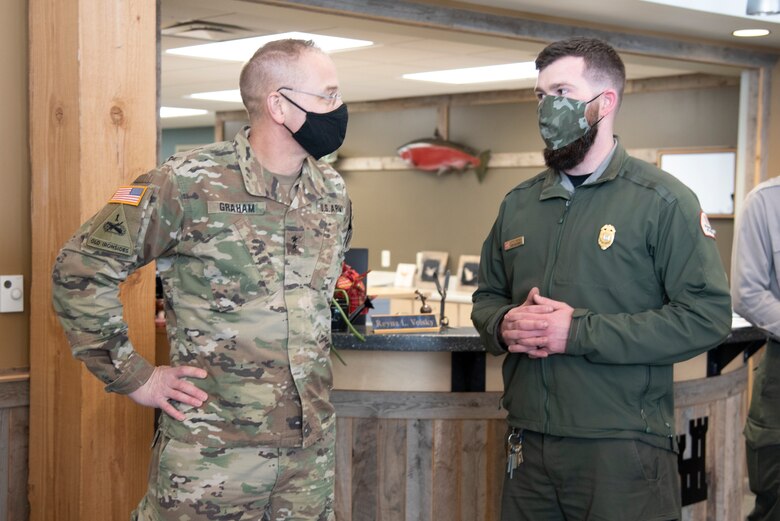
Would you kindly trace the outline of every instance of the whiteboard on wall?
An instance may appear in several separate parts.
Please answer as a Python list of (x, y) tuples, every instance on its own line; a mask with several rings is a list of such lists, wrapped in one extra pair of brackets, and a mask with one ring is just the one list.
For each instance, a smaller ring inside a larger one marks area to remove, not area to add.
[(683, 152), (665, 151), (660, 153), (659, 168), (675, 176), (690, 188), (697, 195), (703, 211), (711, 216), (734, 216), (734, 203), (736, 160), (736, 150), (720, 150), (703, 152)]

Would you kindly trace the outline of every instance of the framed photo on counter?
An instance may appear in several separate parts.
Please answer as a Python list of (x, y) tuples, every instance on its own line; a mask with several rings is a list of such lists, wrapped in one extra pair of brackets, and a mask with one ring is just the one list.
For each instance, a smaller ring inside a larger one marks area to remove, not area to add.
[(480, 257), (479, 255), (461, 255), (459, 258), (456, 289), (457, 291), (472, 292), (478, 288), (478, 276)]
[(446, 270), (449, 255), (448, 252), (427, 251), (417, 252), (417, 271), (416, 284), (420, 287), (431, 288), (435, 288), (435, 277), (439, 276), (440, 280)]
[(416, 265), (411, 263), (399, 263), (396, 270), (393, 286), (397, 287), (410, 288), (414, 286), (414, 280), (417, 269)]

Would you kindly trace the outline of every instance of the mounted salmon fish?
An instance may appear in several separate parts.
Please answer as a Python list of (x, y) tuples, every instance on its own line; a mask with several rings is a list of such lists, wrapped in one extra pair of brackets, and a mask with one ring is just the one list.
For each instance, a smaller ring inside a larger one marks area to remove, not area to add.
[(414, 140), (399, 147), (397, 151), (400, 157), (415, 168), (426, 171), (436, 171), (438, 175), (454, 170), (462, 171), (468, 168), (474, 168), (480, 183), (484, 178), (490, 157), (490, 149), (480, 153), (470, 147), (442, 139), (438, 137)]

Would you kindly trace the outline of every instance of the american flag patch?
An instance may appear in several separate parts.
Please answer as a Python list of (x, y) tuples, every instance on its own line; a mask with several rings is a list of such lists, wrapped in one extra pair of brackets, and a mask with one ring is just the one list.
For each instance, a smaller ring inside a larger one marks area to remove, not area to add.
[(109, 201), (109, 203), (117, 203), (138, 206), (142, 199), (147, 187), (145, 186), (123, 186), (118, 188)]

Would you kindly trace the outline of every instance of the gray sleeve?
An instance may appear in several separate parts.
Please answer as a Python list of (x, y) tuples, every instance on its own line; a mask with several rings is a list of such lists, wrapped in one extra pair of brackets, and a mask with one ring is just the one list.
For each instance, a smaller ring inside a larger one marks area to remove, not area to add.
[(780, 338), (780, 282), (778, 278), (777, 264), (780, 260), (780, 185), (752, 192), (747, 198), (738, 223), (733, 246), (731, 287), (733, 306), (735, 311), (756, 326), (765, 330), (775, 337)]

